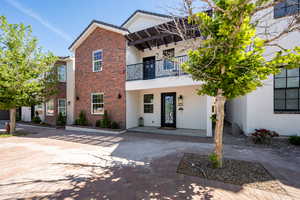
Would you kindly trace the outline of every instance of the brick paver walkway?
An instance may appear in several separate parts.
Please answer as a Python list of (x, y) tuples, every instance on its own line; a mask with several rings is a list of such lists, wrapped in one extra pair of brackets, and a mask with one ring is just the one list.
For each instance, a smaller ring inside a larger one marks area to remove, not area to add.
[(184, 152), (203, 153), (207, 154), (212, 151), (213, 145), (209, 143), (201, 143), (197, 140), (172, 137), (156, 137), (144, 135), (127, 134), (119, 136), (75, 132), (53, 129), (25, 128), (29, 131), (40, 133), (23, 137), (0, 138), (0, 149), (1, 153), (0, 166), (0, 199), (127, 199), (219, 199), (223, 200), (232, 199), (242, 200), (247, 199), (264, 199), (268, 200), (279, 199), (283, 200), (300, 199), (300, 159), (297, 153), (291, 151), (291, 156), (283, 156), (270, 149), (258, 149), (250, 147), (231, 145), (226, 145), (224, 150), (226, 156), (232, 158), (259, 161), (279, 180), (287, 192), (286, 194), (273, 193), (256, 189), (248, 188), (177, 174), (176, 168)]

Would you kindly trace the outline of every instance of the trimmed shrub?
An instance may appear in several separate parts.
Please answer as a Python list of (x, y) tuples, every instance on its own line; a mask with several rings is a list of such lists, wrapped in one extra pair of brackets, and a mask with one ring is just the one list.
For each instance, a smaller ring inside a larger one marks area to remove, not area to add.
[(119, 124), (115, 121), (113, 121), (111, 125), (111, 128), (114, 129), (119, 129), (120, 128)]
[(61, 112), (60, 112), (57, 119), (57, 123), (55, 123), (59, 126), (64, 126), (66, 123), (66, 116), (63, 116)]
[(102, 120), (97, 120), (95, 125), (97, 126), (95, 127), (101, 127)]
[(41, 122), (41, 120), (37, 111), (36, 110), (35, 115), (32, 119), (32, 122), (35, 123), (40, 124)]
[(109, 118), (108, 113), (105, 109), (104, 113), (103, 118), (101, 122), (101, 128), (111, 128), (111, 120)]
[(296, 145), (300, 145), (300, 136), (289, 136), (288, 140), (291, 144)]
[(75, 125), (87, 126), (88, 124), (88, 122), (86, 118), (85, 112), (82, 110), (81, 112), (80, 110), (79, 118), (75, 120)]
[(277, 132), (268, 130), (269, 129), (255, 129), (255, 131), (256, 132), (252, 133), (252, 139), (255, 144), (270, 144), (273, 137), (277, 137), (280, 135)]

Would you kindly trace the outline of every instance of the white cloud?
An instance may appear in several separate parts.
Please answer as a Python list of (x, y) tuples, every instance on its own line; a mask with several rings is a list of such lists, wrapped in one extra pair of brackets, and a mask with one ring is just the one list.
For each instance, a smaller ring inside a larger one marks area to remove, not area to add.
[(72, 37), (70, 36), (66, 33), (58, 28), (57, 28), (51, 24), (46, 20), (44, 19), (39, 15), (35, 12), (29, 9), (24, 7), (22, 4), (15, 0), (6, 0), (6, 2), (21, 12), (30, 17), (31, 17), (40, 23), (51, 31), (55, 33), (65, 40), (65, 41), (70, 42), (72, 41)]

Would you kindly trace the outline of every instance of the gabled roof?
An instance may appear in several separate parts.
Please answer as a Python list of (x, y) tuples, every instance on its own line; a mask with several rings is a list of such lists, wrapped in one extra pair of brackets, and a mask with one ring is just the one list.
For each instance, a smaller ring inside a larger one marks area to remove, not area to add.
[(146, 15), (150, 15), (158, 17), (167, 18), (169, 19), (172, 18), (170, 15), (161, 14), (147, 11), (143, 10), (137, 10), (126, 20), (125, 21), (121, 26), (122, 27), (124, 27), (133, 17), (139, 13), (146, 14)]
[(126, 28), (120, 27), (115, 25), (100, 21), (96, 20), (93, 20), (84, 30), (75, 40), (69, 47), (69, 50), (73, 51), (74, 50), (80, 45), (93, 30), (98, 27), (101, 28), (108, 30), (124, 35), (129, 33), (129, 32)]

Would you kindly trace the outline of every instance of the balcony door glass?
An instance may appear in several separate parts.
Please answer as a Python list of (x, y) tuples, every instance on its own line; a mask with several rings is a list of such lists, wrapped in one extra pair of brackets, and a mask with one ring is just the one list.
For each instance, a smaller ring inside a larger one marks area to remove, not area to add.
[(155, 56), (151, 56), (153, 57), (147, 57), (143, 58), (143, 78), (144, 80), (153, 79), (155, 78)]

